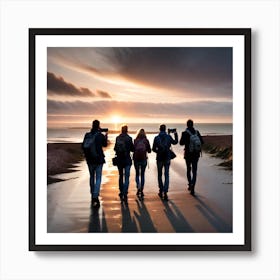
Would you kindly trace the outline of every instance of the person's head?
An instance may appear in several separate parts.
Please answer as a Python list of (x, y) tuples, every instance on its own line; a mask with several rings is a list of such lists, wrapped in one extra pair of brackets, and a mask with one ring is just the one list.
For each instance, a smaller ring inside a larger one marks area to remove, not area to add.
[(193, 126), (193, 120), (189, 119), (187, 122), (187, 126), (188, 128), (192, 128)]
[(100, 121), (98, 120), (94, 120), (92, 123), (92, 129), (94, 130), (98, 130), (100, 127)]
[(121, 133), (127, 133), (128, 131), (128, 126), (127, 125), (123, 125), (121, 128)]
[(159, 130), (162, 132), (166, 131), (166, 125), (165, 124), (161, 124)]
[(137, 134), (136, 139), (141, 138), (146, 138), (146, 134), (144, 129), (142, 128), (138, 130)]

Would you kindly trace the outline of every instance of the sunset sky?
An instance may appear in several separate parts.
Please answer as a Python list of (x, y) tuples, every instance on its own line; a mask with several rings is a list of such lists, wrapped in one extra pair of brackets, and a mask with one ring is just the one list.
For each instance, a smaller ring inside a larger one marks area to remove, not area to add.
[(149, 122), (184, 123), (188, 118), (192, 118), (195, 122), (209, 123), (213, 122), (217, 123), (232, 122), (232, 48), (217, 47), (213, 48), (202, 47), (170, 48), (103, 48), (49, 47), (47, 53), (47, 67), (48, 127), (88, 125), (94, 119), (99, 119), (104, 123), (145, 123)]

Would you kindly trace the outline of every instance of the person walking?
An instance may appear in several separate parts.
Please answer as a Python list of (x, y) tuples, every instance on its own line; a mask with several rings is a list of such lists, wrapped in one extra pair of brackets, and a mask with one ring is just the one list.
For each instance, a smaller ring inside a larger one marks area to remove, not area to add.
[(121, 201), (127, 203), (127, 198), (129, 185), (130, 169), (132, 164), (132, 160), (130, 154), (130, 152), (134, 152), (134, 147), (132, 138), (128, 134), (128, 127), (127, 125), (123, 125), (121, 129), (121, 133), (118, 137), (117, 135), (114, 149), (116, 153), (117, 159), (117, 165), (119, 173), (119, 188), (120, 192), (119, 194)]
[(82, 147), (85, 156), (89, 171), (90, 177), (90, 186), (91, 200), (92, 206), (97, 207), (101, 206), (100, 205), (99, 197), (101, 182), (103, 164), (105, 163), (105, 158), (102, 147), (106, 147), (108, 140), (108, 134), (106, 131), (105, 135), (101, 133), (100, 124), (100, 120), (93, 120), (91, 131), (86, 133), (83, 140)]
[(143, 192), (145, 181), (145, 171), (147, 164), (147, 153), (151, 153), (151, 149), (149, 141), (146, 136), (145, 130), (142, 127), (138, 132), (136, 137), (134, 141), (134, 149), (133, 158), (136, 175), (135, 173), (135, 179), (136, 183), (137, 191), (136, 195), (141, 197), (142, 199), (144, 196), (144, 192)]
[(203, 139), (198, 130), (195, 129), (194, 126), (193, 120), (189, 119), (187, 122), (187, 127), (185, 131), (183, 131), (180, 140), (180, 145), (185, 146), (184, 152), (184, 156), (187, 168), (187, 171), (188, 189), (192, 195), (195, 195), (195, 188), (197, 177), (197, 170), (199, 158), (201, 154), (201, 149), (204, 142)]
[[(162, 124), (161, 126), (160, 124), (160, 131), (159, 133), (154, 139), (152, 150), (157, 154), (156, 157), (157, 164), (158, 178), (159, 194), (158, 192), (159, 197), (167, 201), (168, 201), (168, 195), (167, 195), (169, 188), (169, 172), (171, 157), (171, 152), (170, 148), (172, 143), (174, 145), (178, 143), (178, 135), (176, 131), (174, 133), (175, 139), (173, 139), (170, 135), (166, 133), (166, 125)], [(162, 176), (162, 173), (164, 167), (164, 175), (165, 179), (163, 184)]]

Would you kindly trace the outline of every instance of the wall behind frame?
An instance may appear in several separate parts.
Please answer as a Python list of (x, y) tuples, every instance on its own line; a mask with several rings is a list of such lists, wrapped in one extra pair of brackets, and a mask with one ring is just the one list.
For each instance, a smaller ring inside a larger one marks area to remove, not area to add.
[[(26, 1), (4, 1), (1, 4), (1, 84), (1, 191), (0, 196), (1, 232), (0, 279), (7, 279), (162, 279), (280, 279), (279, 260), (279, 239), (280, 233), (279, 204), (279, 146), (275, 145), (272, 153), (268, 153), (263, 145), (266, 138), (264, 131), (272, 131), (275, 138), (275, 143), (279, 143), (279, 93), (280, 1), (144, 1)], [(73, 27), (86, 28), (196, 28), (252, 28), (252, 199), (252, 230), (253, 252), (71, 252), (44, 252), (36, 253), (28, 251), (28, 28), (53, 28), (69, 28)], [(11, 152), (14, 145), (18, 145), (17, 157)], [(18, 144), (18, 134), (21, 140)]]

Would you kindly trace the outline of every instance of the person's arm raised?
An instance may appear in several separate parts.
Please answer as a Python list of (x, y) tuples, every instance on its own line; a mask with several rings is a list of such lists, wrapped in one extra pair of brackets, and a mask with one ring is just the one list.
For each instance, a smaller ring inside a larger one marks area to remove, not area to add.
[(178, 134), (176, 131), (174, 134), (175, 138), (174, 140), (170, 135), (171, 139), (171, 144), (176, 145), (178, 142)]

